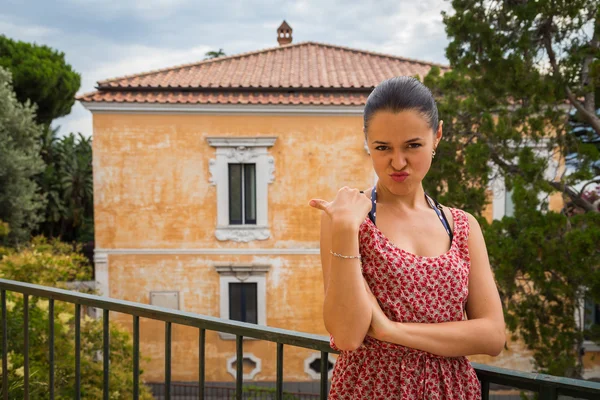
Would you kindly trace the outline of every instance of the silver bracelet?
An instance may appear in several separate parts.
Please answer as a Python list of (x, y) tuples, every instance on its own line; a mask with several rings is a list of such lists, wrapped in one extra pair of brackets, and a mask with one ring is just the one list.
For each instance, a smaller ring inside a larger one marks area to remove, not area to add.
[(337, 253), (336, 253), (331, 250), (330, 249), (330, 253), (334, 256), (345, 259), (357, 259), (360, 261), (361, 261), (361, 257), (360, 255), (356, 256), (347, 256)]

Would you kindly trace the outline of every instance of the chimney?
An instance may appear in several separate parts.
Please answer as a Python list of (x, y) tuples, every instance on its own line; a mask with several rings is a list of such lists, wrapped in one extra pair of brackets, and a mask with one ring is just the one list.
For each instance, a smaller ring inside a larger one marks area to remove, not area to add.
[(292, 29), (285, 20), (283, 22), (277, 30), (278, 37), (277, 39), (280, 46), (286, 45), (292, 43)]

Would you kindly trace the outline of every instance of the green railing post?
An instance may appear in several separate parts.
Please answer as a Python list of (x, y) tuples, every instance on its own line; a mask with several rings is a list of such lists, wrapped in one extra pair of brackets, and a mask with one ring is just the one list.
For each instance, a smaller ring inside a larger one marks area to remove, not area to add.
[(8, 364), (7, 360), (8, 356), (7, 354), (8, 342), (7, 319), (6, 291), (7, 290), (1, 290), (2, 316), (2, 368), (3, 396), (4, 400), (8, 400)]
[(547, 385), (542, 385), (539, 392), (540, 396), (540, 400), (556, 400), (557, 398), (557, 394), (556, 387)]
[(48, 313), (49, 327), (49, 390), (50, 400), (54, 400), (55, 394), (54, 395), (55, 377), (55, 364), (54, 343), (55, 339), (54, 324), (54, 300), (50, 298), (49, 303)]
[(139, 400), (139, 343), (140, 339), (139, 324), (139, 316), (135, 315), (133, 317), (133, 396), (134, 400)]
[(75, 398), (78, 400), (81, 398), (81, 369), (80, 365), (81, 349), (81, 329), (80, 324), (81, 304), (77, 303), (75, 305), (75, 364)]
[(171, 347), (172, 331), (172, 327), (170, 322), (166, 322), (165, 327), (165, 400), (171, 400)]
[(489, 400), (489, 381), (486, 379), (484, 379), (481, 383), (482, 400)]
[(110, 350), (110, 346), (109, 339), (110, 341), (109, 322), (109, 310), (105, 309), (103, 311), (103, 368), (104, 372), (103, 387), (103, 400), (109, 400), (109, 386), (109, 370)]
[(243, 390), (243, 336), (239, 335), (236, 335), (236, 400), (242, 400)]
[(320, 370), (321, 375), (320, 386), (320, 400), (326, 400), (328, 395), (327, 387), (328, 383), (328, 353), (324, 351), (321, 351)]
[(283, 400), (283, 343), (277, 343), (277, 360), (276, 393), (276, 400)]
[(24, 316), (23, 320), (24, 348), (24, 400), (29, 400), (29, 295), (25, 294), (23, 296), (23, 308)]
[(200, 327), (199, 332), (199, 399), (202, 400), (204, 399), (205, 383), (205, 348), (206, 330)]

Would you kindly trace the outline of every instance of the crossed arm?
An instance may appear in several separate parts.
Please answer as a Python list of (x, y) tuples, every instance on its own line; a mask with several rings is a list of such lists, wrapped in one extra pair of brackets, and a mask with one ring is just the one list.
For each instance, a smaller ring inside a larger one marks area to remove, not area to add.
[[(437, 323), (400, 323), (389, 320), (382, 310), (362, 277), (358, 278), (359, 271), (346, 271), (345, 278), (346, 284), (354, 278), (363, 280), (361, 285), (354, 288), (351, 284), (344, 289), (346, 296), (350, 288), (358, 290), (358, 296), (354, 295), (354, 319), (347, 325), (340, 324), (340, 319), (332, 318), (333, 310), (331, 304), (337, 303), (330, 297), (329, 301), (330, 307), (328, 315), (325, 310), (326, 327), (333, 336), (337, 346), (343, 350), (354, 350), (363, 342), (365, 334), (366, 318), (370, 321), (366, 334), (381, 340), (447, 357), (454, 357), (478, 354), (498, 355), (503, 349), (505, 342), (505, 326), (501, 303), (490, 266), (484, 239), (480, 226), (473, 216), (469, 214), (470, 232), (468, 244), (471, 261), (469, 277), (469, 292), (466, 308), (468, 320), (464, 321)], [(324, 265), (324, 274), (327, 300), (327, 289), (329, 285), (337, 285), (336, 278), (340, 271), (329, 272), (330, 265)], [(365, 306), (365, 292), (370, 306), (368, 310)], [(332, 267), (339, 269), (341, 266), (336, 265)], [(326, 323), (329, 315), (330, 324)], [(333, 261), (328, 257), (327, 261)]]

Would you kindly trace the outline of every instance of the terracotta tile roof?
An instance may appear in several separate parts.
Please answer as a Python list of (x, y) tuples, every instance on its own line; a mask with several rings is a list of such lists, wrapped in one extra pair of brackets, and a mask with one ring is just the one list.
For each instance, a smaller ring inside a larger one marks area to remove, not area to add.
[(118, 102), (232, 104), (286, 104), (363, 105), (372, 88), (386, 78), (402, 75), (425, 76), (434, 64), (447, 71), (446, 66), (377, 53), (312, 42), (304, 42), (183, 65), (98, 82), (98, 91), (79, 96), (78, 100), (86, 102)]
[(330, 93), (324, 92), (302, 93), (291, 93), (279, 92), (263, 93), (259, 91), (253, 92), (199, 92), (163, 91), (157, 92), (137, 91), (98, 91), (82, 95), (77, 99), (87, 102), (155, 103), (168, 104), (236, 104), (269, 105), (337, 105), (360, 106), (366, 103), (368, 93)]

